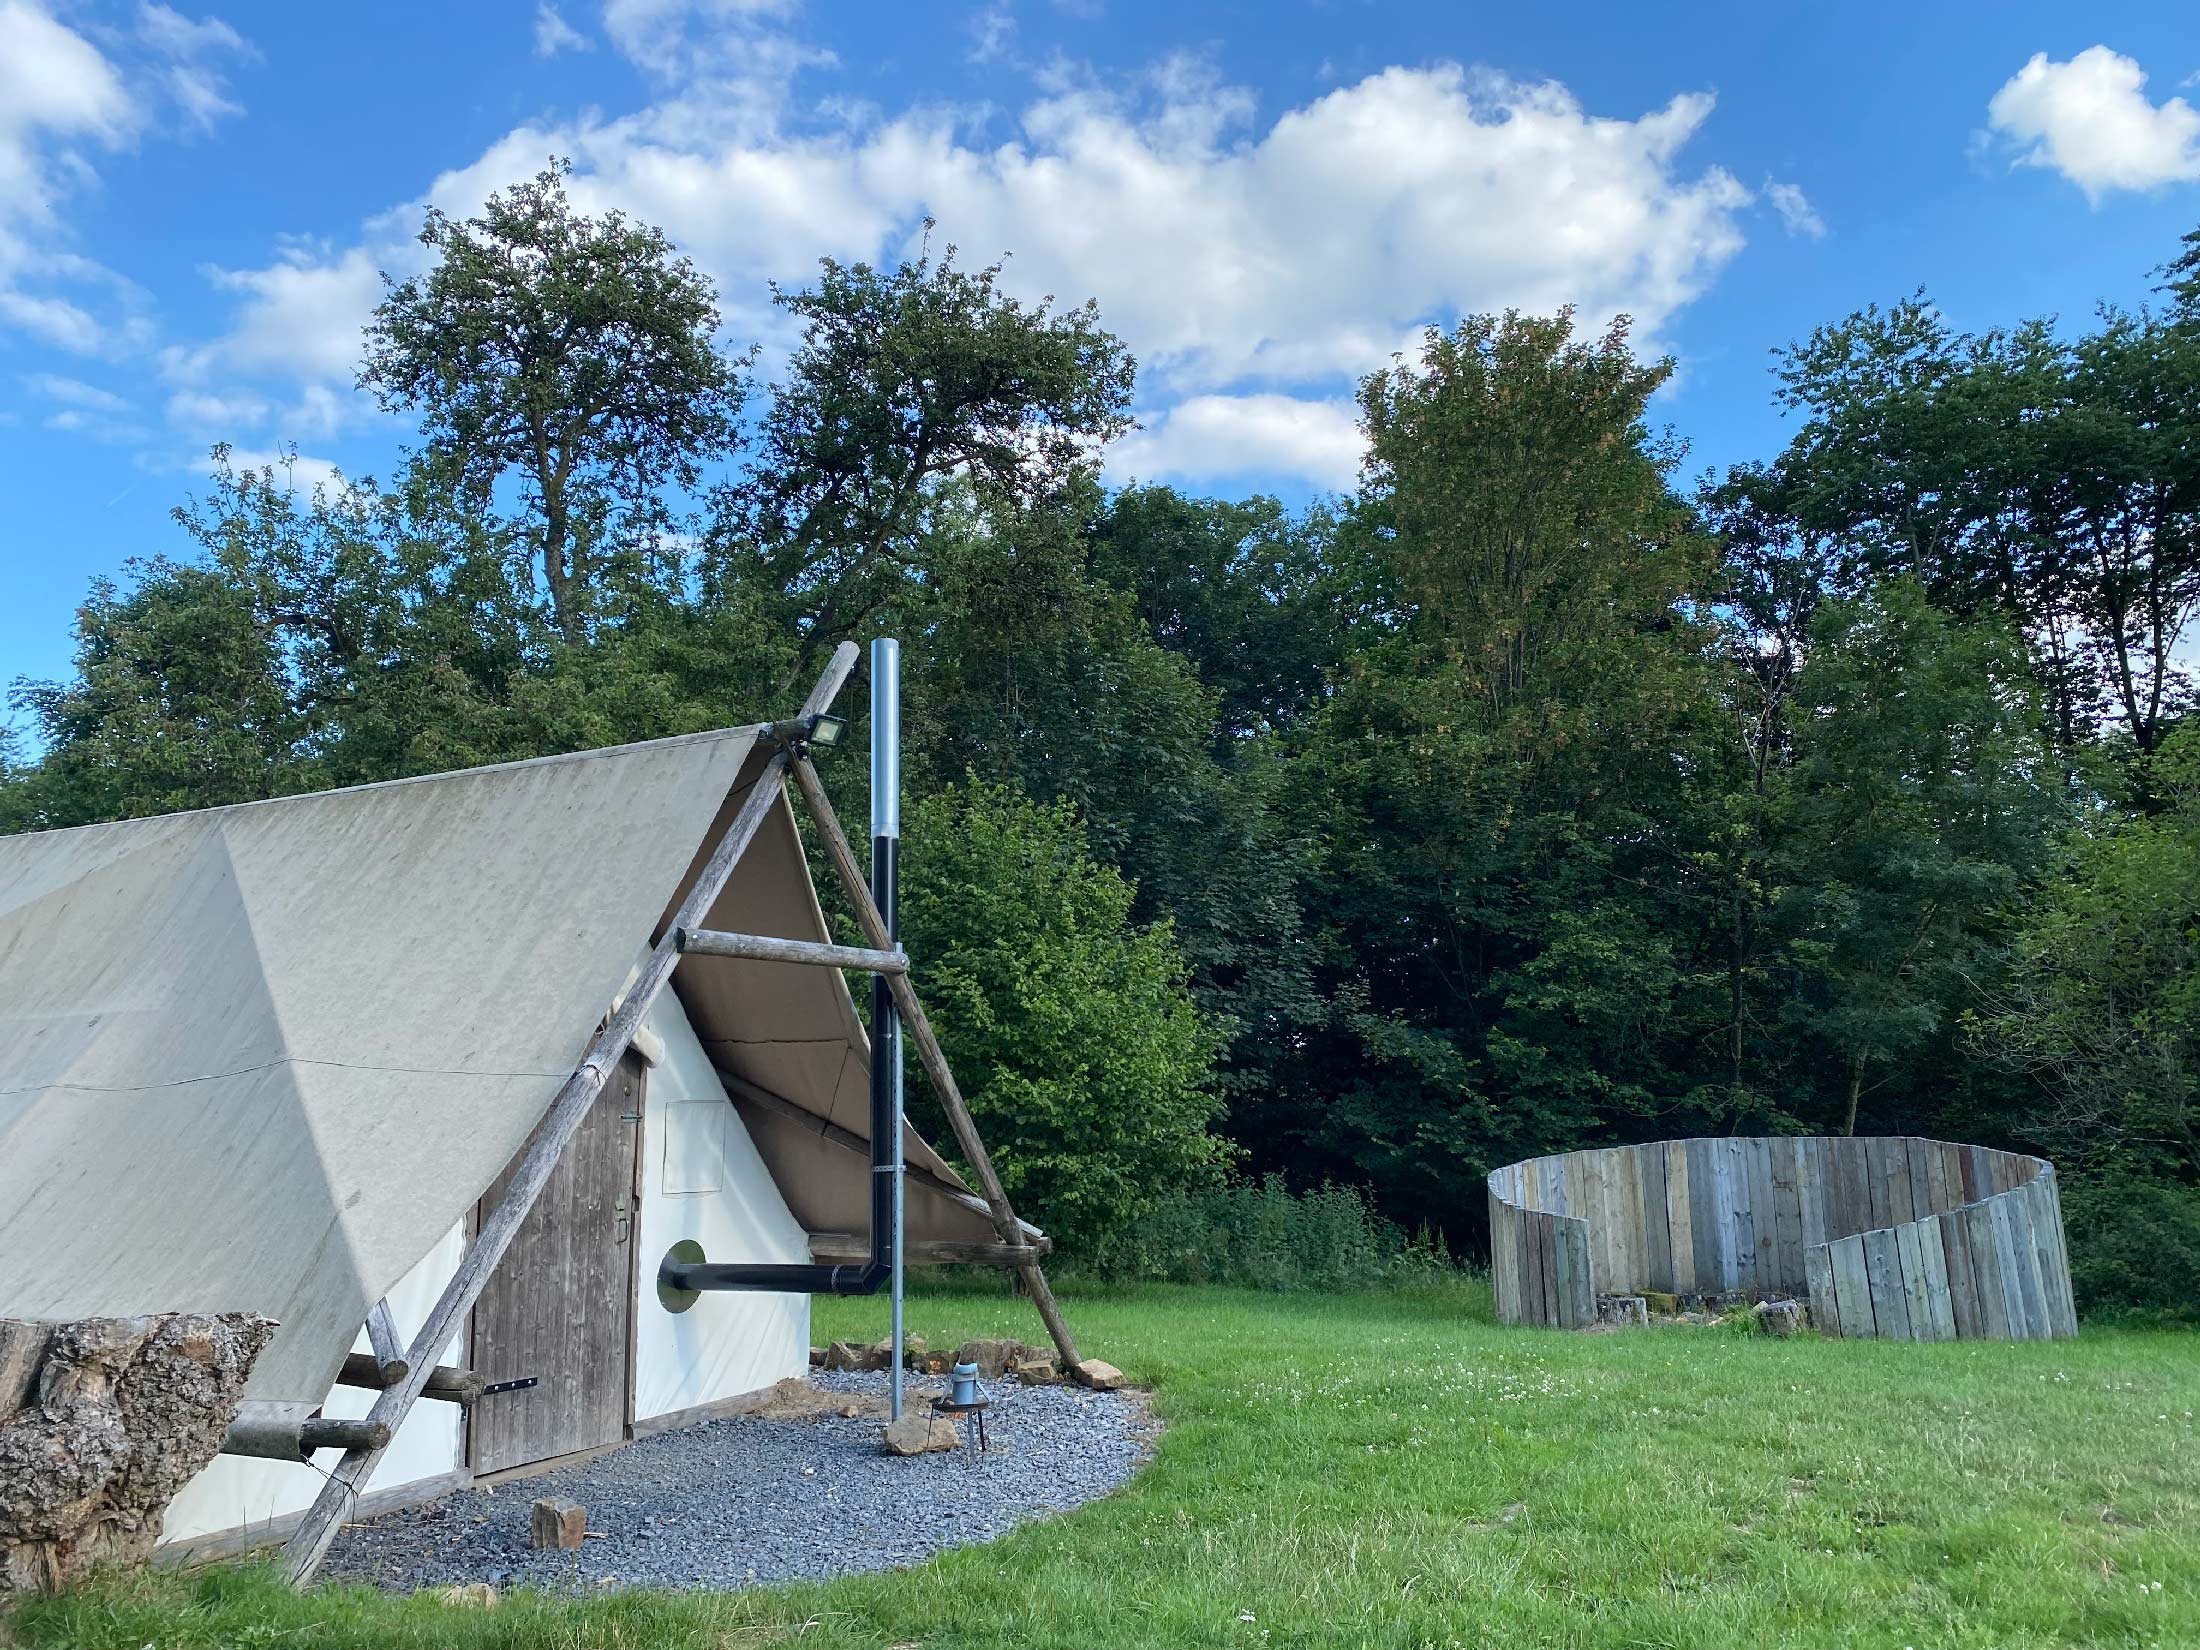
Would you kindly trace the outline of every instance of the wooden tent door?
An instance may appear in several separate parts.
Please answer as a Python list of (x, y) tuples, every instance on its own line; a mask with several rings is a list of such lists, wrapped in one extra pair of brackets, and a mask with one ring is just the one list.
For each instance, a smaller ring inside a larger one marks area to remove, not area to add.
[[(639, 1148), (645, 1066), (631, 1051), (595, 1099), (473, 1310), (468, 1362), (489, 1384), (533, 1378), (533, 1387), (486, 1394), (470, 1411), (469, 1460), (475, 1474), (492, 1473), (622, 1441), (627, 1431)], [(481, 1206), (493, 1207), (504, 1192), (505, 1176), (485, 1193)]]

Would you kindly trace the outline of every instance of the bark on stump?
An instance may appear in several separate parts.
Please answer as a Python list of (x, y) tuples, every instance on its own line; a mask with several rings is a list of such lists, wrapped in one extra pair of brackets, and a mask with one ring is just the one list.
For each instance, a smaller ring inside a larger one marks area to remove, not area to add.
[(218, 1452), (253, 1365), (276, 1331), (276, 1322), (252, 1313), (154, 1315), (54, 1323), (0, 1319), (0, 1598), (52, 1590), (98, 1567), (135, 1566), (151, 1556), (167, 1504)]

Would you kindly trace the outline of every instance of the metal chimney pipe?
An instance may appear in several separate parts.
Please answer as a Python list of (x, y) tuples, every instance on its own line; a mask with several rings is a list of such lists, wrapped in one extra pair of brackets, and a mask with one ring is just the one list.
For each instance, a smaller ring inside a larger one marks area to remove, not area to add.
[[(882, 1222), (890, 1229), (891, 1353), (891, 1419), (900, 1420), (904, 1406), (904, 1184), (902, 1064), (898, 1013), (886, 978), (877, 975), (873, 980), (871, 1073), (874, 1181), (881, 1170), (880, 1131), (892, 1142), (884, 1189), (875, 1185), (872, 1199), (874, 1232)], [(870, 653), (871, 713), (871, 892), (892, 939), (898, 942), (898, 852), (900, 828), (900, 654), (897, 638), (875, 638)]]

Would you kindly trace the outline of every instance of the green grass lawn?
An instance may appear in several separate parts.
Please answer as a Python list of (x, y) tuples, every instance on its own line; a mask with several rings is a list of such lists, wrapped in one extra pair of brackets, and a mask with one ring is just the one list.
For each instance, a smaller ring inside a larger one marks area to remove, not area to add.
[[(904, 1573), (731, 1596), (625, 1594), (576, 1604), (519, 1596), (486, 1611), (334, 1588), (293, 1599), (257, 1569), (109, 1585), (22, 1611), (13, 1629), (27, 1646), (453, 1647), (847, 1645), (1038, 1647), (1273, 1646), (1863, 1647), (2200, 1646), (2200, 1337), (2098, 1330), (2070, 1345), (1926, 1345), (1770, 1339), (1685, 1327), (1594, 1336), (1495, 1327), (1483, 1290), (1328, 1298), (1156, 1287), (1065, 1302), (1085, 1347), (1156, 1387), (1168, 1429), (1155, 1462), (1120, 1496)], [(1029, 1310), (997, 1295), (931, 1294), (912, 1300), (909, 1328), (939, 1342), (987, 1332), (1040, 1338)], [(819, 1303), (816, 1338), (882, 1335), (883, 1301)]]

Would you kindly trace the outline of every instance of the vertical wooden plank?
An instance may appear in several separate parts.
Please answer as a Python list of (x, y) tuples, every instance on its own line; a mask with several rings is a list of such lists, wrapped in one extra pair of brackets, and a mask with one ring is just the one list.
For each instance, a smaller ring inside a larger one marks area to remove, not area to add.
[(1675, 1292), (1685, 1294), (1697, 1291), (1692, 1213), (1693, 1199), (1689, 1181), (1689, 1161), (1686, 1141), (1665, 1142), (1668, 1217)]
[(1859, 1233), (1836, 1240), (1827, 1246), (1835, 1282), (1841, 1331), (1844, 1338), (1874, 1338), (1879, 1334), (1869, 1281), (1863, 1238)]
[(1923, 1265), (1925, 1295), (1932, 1340), (1948, 1341), (1956, 1338), (1951, 1289), (1939, 1216), (1929, 1215), (1913, 1223), (1918, 1235), (1918, 1247)]
[(1827, 1243), (1831, 1235), (1826, 1216), (1827, 1200), (1832, 1176), (1829, 1144), (1824, 1138), (1803, 1138), (1796, 1141), (1797, 1202), (1802, 1244), (1805, 1250)]
[(1648, 1252), (1640, 1153), (1634, 1146), (1622, 1146), (1611, 1153), (1618, 1192), (1617, 1218), (1624, 1234), (1621, 1244), (1624, 1276), (1613, 1281), (1613, 1290), (1636, 1293), (1647, 1287), (1646, 1275)]
[(2025, 1290), (2028, 1328), (2033, 1339), (2050, 1339), (2054, 1332), (2047, 1302), (2045, 1280), (2040, 1270), (2038, 1245), (2034, 1235), (2033, 1210), (2027, 1187), (2020, 1182), (2003, 1200), (2010, 1212), (2012, 1239), (2017, 1251), (2020, 1281)]
[(1935, 1142), (1919, 1137), (1911, 1136), (1904, 1139), (1909, 1163), (1907, 1178), (1911, 1200), (1909, 1219), (1915, 1220), (1938, 1211), (1931, 1194), (1931, 1167), (1934, 1155), (1932, 1148)]
[(1835, 1197), (1829, 1213), (1828, 1236), (1843, 1237), (1859, 1234), (1873, 1226), (1869, 1168), (1865, 1141), (1852, 1137), (1839, 1137), (1828, 1141), (1833, 1155)]
[(1887, 1226), (1897, 1226), (1914, 1219), (1914, 1203), (1911, 1190), (1909, 1141), (1904, 1137), (1888, 1137), (1883, 1142), (1887, 1192)]
[(1534, 1234), (1535, 1215), (1516, 1205), (1512, 1218), (1512, 1236), (1518, 1285), (1516, 1299), (1516, 1321), (1526, 1326), (1541, 1322), (1541, 1300), (1539, 1275), (1537, 1270)]
[(1568, 1235), (1574, 1251), (1574, 1292), (1571, 1307), (1573, 1327), (1588, 1328), (1597, 1323), (1595, 1301), (1597, 1287), (1597, 1277), (1587, 1221), (1576, 1220), (1568, 1223)]
[(1907, 1340), (1914, 1338), (1911, 1329), (1899, 1247), (1894, 1230), (1890, 1228), (1875, 1228), (1862, 1235), (1866, 1270), (1876, 1331), (1880, 1338)]
[(1805, 1273), (1812, 1324), (1823, 1334), (1838, 1338), (1842, 1333), (1830, 1251), (1822, 1242), (1803, 1251), (1803, 1269)]
[(1537, 1211), (1523, 1209), (1519, 1215), (1518, 1238), (1522, 1276), (1521, 1323), (1540, 1326), (1544, 1321), (1543, 1288), (1539, 1238), (1541, 1218)]
[(1792, 1137), (1769, 1142), (1769, 1169), (1775, 1224), (1775, 1271), (1782, 1287), (1801, 1294), (1808, 1288), (1808, 1273), (1805, 1265), (1802, 1220), (1803, 1207), (1800, 1178), (1803, 1171), (1802, 1147), (1805, 1143)]
[(1589, 1263), (1586, 1222), (1578, 1218), (1555, 1218), (1552, 1222), (1559, 1326), (1569, 1329), (1580, 1329), (1593, 1319), (1593, 1308), (1584, 1313), (1583, 1304), (1589, 1289)]
[(1961, 1212), (1972, 1271), (1982, 1339), (2003, 1340), (2011, 1338), (2005, 1281), (2001, 1273), (1996, 1232), (1989, 1205), (1981, 1200), (1968, 1203)]
[(1523, 1309), (1525, 1322), (1537, 1326), (1547, 1326), (1551, 1322), (1553, 1302), (1549, 1286), (1547, 1258), (1548, 1254), (1547, 1235), (1548, 1217), (1538, 1209), (1523, 1214), (1523, 1249), (1525, 1280)]
[(1743, 1142), (1750, 1176), (1752, 1215), (1756, 1246), (1757, 1287), (1767, 1295), (1782, 1294), (1792, 1296), (1800, 1293), (1800, 1272), (1791, 1278), (1782, 1277), (1779, 1266), (1778, 1241), (1778, 1217), (1773, 1181), (1772, 1139), (1752, 1138)]
[(2059, 1177), (2051, 1165), (2041, 1170), (2056, 1254), (2059, 1296), (2057, 1315), (2067, 1334), (2074, 1337), (2077, 1331), (2073, 1284), (2059, 1192)]
[(1649, 1289), (1666, 1292), (1674, 1290), (1672, 1242), (1667, 1205), (1665, 1146), (1662, 1142), (1634, 1147), (1642, 1208), (1643, 1259), (1641, 1268), (1643, 1286)]
[(1959, 1200), (1959, 1186), (1951, 1183), (1948, 1173), (1949, 1161), (1945, 1143), (1936, 1140), (1924, 1142), (1927, 1149), (1928, 1204), (1920, 1213), (1940, 1214), (1956, 1206)]
[(2051, 1338), (2063, 1338), (2075, 1335), (2074, 1314), (2066, 1313), (2069, 1293), (2061, 1266), (2058, 1228), (2049, 1175), (2043, 1168), (2022, 1191), (2029, 1207), (2029, 1223), (2042, 1290), (2043, 1315)]
[(1901, 1270), (1906, 1312), (1910, 1322), (1913, 1339), (1923, 1341), (1933, 1339), (1926, 1264), (1922, 1252), (1922, 1223), (1909, 1220), (1893, 1228)]
[(1727, 1192), (1732, 1249), (1729, 1262), (1731, 1287), (1753, 1296), (1758, 1288), (1754, 1196), (1754, 1187), (1745, 1140), (1730, 1137), (1722, 1142), (1723, 1150), (1719, 1155), (1723, 1184)]
[(1688, 1141), (1691, 1228), (1695, 1246), (1695, 1271), (1698, 1290), (1711, 1294), (1731, 1287), (1726, 1264), (1730, 1236), (1719, 1174), (1723, 1159), (1716, 1140), (1701, 1138)]
[(1546, 1210), (1538, 1221), (1538, 1259), (1541, 1272), (1543, 1307), (1541, 1320), (1548, 1328), (1562, 1325), (1561, 1284), (1556, 1246), (1556, 1231), (1560, 1218)]
[(1614, 1225), (1610, 1218), (1609, 1189), (1604, 1171), (1603, 1151), (1585, 1151), (1576, 1154), (1572, 1175), (1579, 1192), (1573, 1214), (1587, 1221), (1585, 1230), (1589, 1265), (1596, 1287), (1603, 1287), (1602, 1280), (1615, 1274)]
[(1966, 1205), (1982, 1201), (1990, 1179), (1985, 1169), (1982, 1148), (1971, 1145), (1959, 1147), (1958, 1160), (1963, 1191), (1963, 1200)]
[[(1980, 1317), (1975, 1278), (1970, 1255), (1967, 1221), (1959, 1207), (1938, 1216), (1950, 1302), (1951, 1320), (1955, 1338), (1969, 1340), (1983, 1338), (1983, 1325)], [(1949, 1165), (1956, 1172), (1948, 1184), (1960, 1188), (1960, 1169), (1952, 1158)]]
[(2012, 1207), (2006, 1193), (1998, 1193), (1986, 1202), (1994, 1223), (1996, 1244), (2008, 1303), (2009, 1331), (2011, 1339), (2042, 1338), (2044, 1326), (2040, 1323), (2037, 1279), (2026, 1253), (2029, 1245), (2020, 1241), (2015, 1229)]
[(1500, 1324), (1513, 1324), (1508, 1267), (1508, 1240), (1506, 1230), (1506, 1207), (1497, 1189), (1493, 1176), (1486, 1184), (1486, 1194), (1490, 1240), (1490, 1277), (1495, 1315)]

